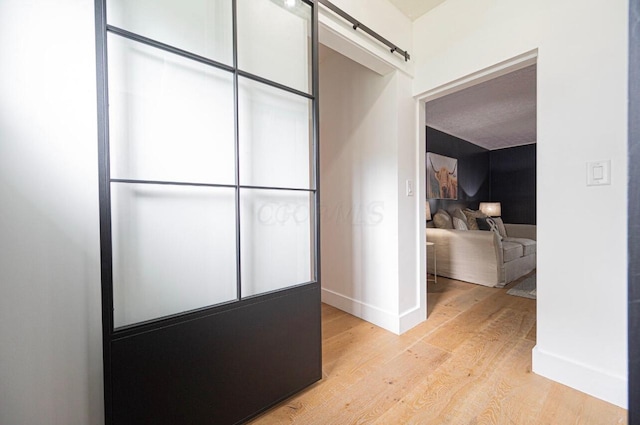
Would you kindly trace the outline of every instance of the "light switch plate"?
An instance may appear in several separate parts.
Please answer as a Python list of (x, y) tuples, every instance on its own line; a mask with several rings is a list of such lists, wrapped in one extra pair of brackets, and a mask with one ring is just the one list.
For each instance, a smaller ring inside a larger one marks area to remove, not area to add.
[(412, 180), (406, 180), (406, 196), (413, 196), (414, 194), (413, 188), (413, 184)]
[(611, 160), (604, 160), (602, 161), (587, 162), (587, 186), (611, 185)]

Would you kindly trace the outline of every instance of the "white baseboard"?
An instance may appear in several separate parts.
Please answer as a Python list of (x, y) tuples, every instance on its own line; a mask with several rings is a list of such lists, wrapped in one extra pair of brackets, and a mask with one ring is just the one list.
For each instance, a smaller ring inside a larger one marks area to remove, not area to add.
[(322, 302), (330, 305), (376, 325), (396, 334), (400, 334), (399, 319), (398, 315), (363, 302), (324, 288), (322, 288), (321, 296)]
[(618, 406), (627, 409), (628, 401), (627, 389), (628, 385), (626, 377), (616, 376), (606, 372), (542, 350), (536, 346), (533, 350), (532, 356), (533, 372), (537, 374)]
[(388, 311), (324, 288), (322, 288), (321, 294), (322, 302), (330, 305), (376, 325), (398, 335), (410, 329), (426, 319), (426, 311), (417, 308), (403, 314), (399, 314)]
[(399, 334), (402, 334), (407, 331), (421, 323), (427, 319), (426, 314), (426, 305), (424, 308), (416, 307), (407, 312), (400, 315)]

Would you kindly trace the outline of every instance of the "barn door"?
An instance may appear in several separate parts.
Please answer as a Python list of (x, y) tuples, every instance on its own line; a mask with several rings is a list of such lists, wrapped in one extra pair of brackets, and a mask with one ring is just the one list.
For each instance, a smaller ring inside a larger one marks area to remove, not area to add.
[(100, 184), (105, 400), (106, 424), (231, 424), (243, 421), (321, 378), (317, 163), (317, 8), (314, 0), (96, 0)]

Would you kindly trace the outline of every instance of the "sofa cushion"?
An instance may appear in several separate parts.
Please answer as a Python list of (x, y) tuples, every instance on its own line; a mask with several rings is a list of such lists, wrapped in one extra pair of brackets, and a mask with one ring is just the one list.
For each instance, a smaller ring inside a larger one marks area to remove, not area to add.
[(502, 245), (503, 247), (503, 260), (505, 263), (514, 260), (523, 256), (523, 245), (519, 243), (515, 242), (511, 242), (503, 241)]
[(434, 223), (437, 228), (446, 229), (453, 229), (453, 223), (451, 217), (445, 210), (439, 209), (432, 219)]
[(503, 242), (512, 242), (517, 243), (523, 246), (523, 255), (525, 256), (537, 253), (536, 252), (536, 241), (534, 240), (522, 238), (506, 237), (508, 238), (504, 238)]

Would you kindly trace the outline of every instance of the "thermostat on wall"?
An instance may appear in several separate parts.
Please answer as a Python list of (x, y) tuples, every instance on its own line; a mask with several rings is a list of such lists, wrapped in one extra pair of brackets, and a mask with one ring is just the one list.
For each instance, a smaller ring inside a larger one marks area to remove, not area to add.
[(611, 185), (611, 160), (606, 160), (602, 161), (588, 162), (587, 165), (587, 186)]

